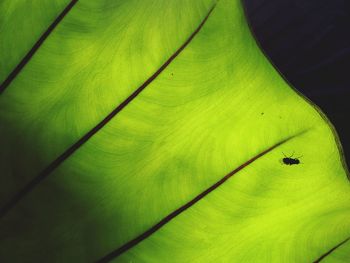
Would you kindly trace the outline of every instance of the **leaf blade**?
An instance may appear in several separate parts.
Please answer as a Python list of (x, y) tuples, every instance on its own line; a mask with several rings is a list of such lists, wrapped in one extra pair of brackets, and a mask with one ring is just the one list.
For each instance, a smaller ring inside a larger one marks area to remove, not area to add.
[[(286, 84), (261, 53), (251, 36), (238, 1), (220, 1), (211, 18), (190, 46), (140, 96), (69, 159), (17, 209), (8, 216), (0, 232), (7, 234), (7, 241), (1, 249), (10, 251), (15, 242), (25, 244), (31, 239), (29, 246), (21, 248), (22, 254), (34, 257), (35, 251), (44, 258), (48, 256), (36, 251), (37, 243), (45, 239), (45, 247), (59, 259), (60, 255), (85, 261), (97, 259), (143, 231), (208, 187), (225, 173), (274, 143), (284, 135), (307, 129), (311, 130), (291, 143), (284, 144), (282, 151), (288, 154), (293, 151), (304, 156), (301, 165), (289, 167), (279, 163), (283, 153), (272, 152), (245, 169), (237, 176), (177, 217), (168, 225), (123, 255), (117, 261), (203, 262), (218, 259), (244, 261), (265, 259), (269, 262), (301, 262), (315, 259), (349, 229), (349, 195), (348, 183), (331, 129), (319, 114)], [(316, 142), (320, 149), (308, 146)], [(20, 220), (26, 214), (26, 222)], [(19, 224), (22, 229), (16, 233)]]
[[(45, 26), (54, 16), (55, 11), (59, 11), (61, 7), (64, 8), (65, 1), (38, 1), (35, 3), (25, 3), (22, 1), (2, 1), (0, 12), (7, 14), (2, 17), (0, 34), (3, 36), (1, 42), (0, 41), (2, 54), (0, 68), (1, 68), (0, 75), (0, 95), (16, 76), (35, 53), (43, 42), (75, 3), (76, 1), (72, 0), (63, 11), (45, 31), (44, 30)], [(26, 33), (27, 36), (17, 35), (13, 32), (18, 32), (18, 31)], [(28, 20), (28, 9), (31, 10), (32, 21)], [(40, 34), (40, 29), (44, 31), (35, 43), (35, 37)], [(11, 47), (13, 42), (17, 43), (16, 50)], [(50, 4), (49, 12), (45, 11), (45, 6)], [(30, 22), (36, 23), (36, 27), (30, 27)], [(38, 27), (38, 21), (42, 22)], [(35, 44), (31, 47), (30, 49), (30, 44)], [(41, 12), (44, 8), (45, 12)], [(24, 53), (28, 50), (28, 53)]]

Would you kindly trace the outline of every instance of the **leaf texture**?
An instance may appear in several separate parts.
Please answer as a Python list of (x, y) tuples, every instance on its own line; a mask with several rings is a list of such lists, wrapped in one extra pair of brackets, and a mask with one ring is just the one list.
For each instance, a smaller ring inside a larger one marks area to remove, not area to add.
[[(92, 130), (112, 112), (125, 103), (122, 108), (32, 187), (2, 214), (0, 221), (0, 261), (13, 262), (95, 262), (313, 262), (350, 236), (350, 186), (334, 132), (325, 117), (312, 105), (290, 87), (264, 56), (251, 34), (240, 1), (236, 0), (147, 1), (88, 1), (80, 0), (64, 17), (17, 76), (0, 96), (1, 188), (0, 207), (6, 207), (11, 200), (66, 151)], [(119, 253), (112, 253), (154, 227), (159, 222), (165, 222), (148, 236)], [(301, 156), (299, 165), (288, 166), (282, 163), (283, 154)], [(324, 259), (340, 258), (347, 247), (345, 243)], [(19, 54), (24, 54), (36, 38), (33, 33), (27, 40), (27, 46), (18, 49)], [(39, 16), (37, 33), (51, 24)], [(143, 89), (126, 104), (129, 97), (146, 83)], [(54, 12), (56, 17), (66, 7), (66, 2)], [(21, 9), (29, 8), (28, 2), (17, 2)], [(0, 12), (16, 15), (4, 5)], [(11, 70), (1, 70), (4, 76)]]
[[(3, 14), (0, 19), (0, 32), (4, 37), (0, 41), (0, 49), (3, 54), (0, 66), (2, 69), (0, 73), (0, 93), (4, 91), (11, 82), (21, 70), (51, 32), (64, 16), (73, 6), (76, 2), (76, 0), (72, 0), (66, 7), (60, 15), (58, 15), (51, 25), (44, 31), (44, 27), (63, 6), (67, 1), (58, 0), (52, 1), (37, 1), (33, 2), (21, 0), (11, 1), (5, 0), (0, 3), (0, 9)], [(40, 38), (38, 37), (42, 30), (43, 32)], [(24, 57), (25, 50), (29, 50), (25, 56)], [(34, 43), (36, 37), (38, 40)], [(32, 48), (28, 48), (32, 45)], [(19, 59), (23, 57), (21, 61)], [(28, 11), (30, 9), (30, 14)]]

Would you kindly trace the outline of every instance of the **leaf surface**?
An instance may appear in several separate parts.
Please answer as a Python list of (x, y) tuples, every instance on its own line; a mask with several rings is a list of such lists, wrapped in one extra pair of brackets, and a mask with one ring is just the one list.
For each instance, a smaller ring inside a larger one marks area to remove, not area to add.
[[(59, 17), (58, 13), (66, 6), (69, 0), (56, 0), (52, 1), (44, 0), (31, 1), (25, 0), (3, 0), (0, 4), (0, 13), (2, 14), (0, 18), (0, 33), (2, 37), (0, 40), (0, 52), (1, 56), (0, 65), (0, 94), (8, 86), (28, 60), (45, 39), (45, 33), (49, 35), (51, 31), (55, 28), (55, 17)], [(70, 3), (74, 4), (74, 0)], [(23, 59), (22, 63), (19, 62)]]
[[(324, 116), (286, 83), (262, 53), (251, 34), (239, 0), (199, 1), (80, 1), (68, 13), (0, 97), (1, 183), (0, 204), (3, 208), (0, 221), (1, 244), (0, 253), (2, 261), (19, 262), (24, 258), (31, 262), (90, 262), (94, 261), (139, 262), (312, 262), (350, 235), (350, 187), (334, 133)], [(286, 165), (281, 161), (283, 154), (301, 156), (299, 165)], [(74, 151), (68, 150), (75, 145)]]

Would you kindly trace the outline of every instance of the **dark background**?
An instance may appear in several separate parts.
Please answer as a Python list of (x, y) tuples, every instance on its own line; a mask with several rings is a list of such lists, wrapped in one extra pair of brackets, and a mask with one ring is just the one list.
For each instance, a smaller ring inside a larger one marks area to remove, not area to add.
[(256, 38), (267, 55), (279, 70), (292, 85), (322, 109), (338, 132), (345, 155), (348, 167), (350, 163), (350, 127), (348, 123), (350, 111), (350, 67), (350, 0), (244, 0), (247, 15)]

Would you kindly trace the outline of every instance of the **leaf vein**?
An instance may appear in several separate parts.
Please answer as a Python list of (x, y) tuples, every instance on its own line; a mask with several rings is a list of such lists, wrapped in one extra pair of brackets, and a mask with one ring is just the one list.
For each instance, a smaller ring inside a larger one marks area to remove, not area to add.
[(202, 192), (195, 197), (191, 200), (182, 206), (178, 208), (166, 216), (157, 223), (141, 234), (135, 238), (129, 241), (103, 257), (95, 262), (98, 263), (105, 263), (109, 262), (135, 246), (153, 234), (183, 212), (198, 202), (210, 193), (219, 187), (236, 174), (244, 168), (282, 144), (306, 132), (307, 131), (302, 132), (297, 134), (289, 137), (277, 143), (253, 157), (230, 172), (218, 181)]
[(350, 240), (350, 237), (346, 239), (332, 248), (328, 251), (319, 257), (319, 258), (312, 262), (314, 263), (318, 263), (320, 262), (335, 251), (337, 249), (341, 246), (345, 244), (346, 242)]
[(53, 161), (9, 200), (7, 204), (0, 208), (0, 218), (3, 217), (25, 197), (29, 193), (46, 178), (58, 167), (76, 151), (94, 135), (108, 123), (134, 99), (155, 79), (163, 72), (166, 68), (188, 45), (201, 29), (204, 25), (207, 20), (214, 9), (216, 5), (215, 3), (210, 9), (204, 18), (195, 30), (179, 48), (167, 59), (163, 65), (138, 88), (128, 97), (111, 112), (100, 122), (67, 149)]
[(57, 26), (69, 12), (74, 6), (78, 1), (79, 0), (72, 0), (58, 16), (41, 36), (29, 51), (22, 59), (3, 82), (0, 86), (0, 94), (2, 94), (5, 90), (17, 76), (30, 60), (35, 54), (47, 38)]

